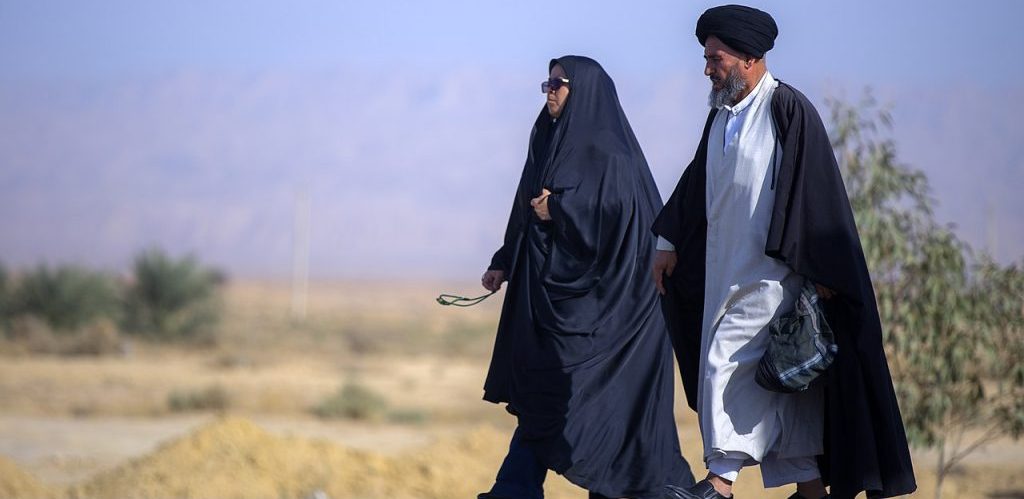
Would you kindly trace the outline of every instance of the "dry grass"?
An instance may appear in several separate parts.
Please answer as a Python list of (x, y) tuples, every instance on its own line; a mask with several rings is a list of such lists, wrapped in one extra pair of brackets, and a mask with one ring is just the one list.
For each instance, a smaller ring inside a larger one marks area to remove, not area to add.
[[(134, 342), (113, 355), (72, 357), (34, 354), (3, 344), (0, 349), (0, 454), (6, 454), (46, 484), (40, 493), (54, 492), (49, 486), (95, 483), (101, 473), (155, 452), (157, 443), (192, 431), (210, 415), (174, 415), (168, 401), (175, 395), (204, 394), (214, 386), (224, 397), (224, 404), (191, 404), (191, 409), (211, 409), (252, 418), (274, 434), (316, 437), (350, 449), (367, 451), (376, 456), (413, 455), (425, 448), (432, 452), (456, 452), (430, 442), (452, 442), (486, 422), (495, 427), (466, 448), (475, 449), (473, 475), (460, 482), (465, 496), (487, 487), (505, 449), (513, 421), (502, 409), (479, 399), (502, 295), (470, 309), (443, 308), (432, 300), (441, 291), (472, 293), (474, 284), (403, 284), (356, 282), (314, 285), (311, 290), (307, 318), (300, 322), (289, 316), (289, 287), (270, 283), (230, 284), (225, 297), (226, 313), (215, 345), (207, 348), (181, 347)], [(982, 498), (991, 493), (1007, 493), (1001, 497), (1024, 497), (1024, 445), (1001, 441), (965, 464), (949, 484), (946, 497)], [(382, 395), (390, 411), (417, 416), (400, 425), (390, 421), (318, 421), (309, 412), (350, 382)], [(700, 442), (692, 411), (677, 407), (683, 452), (701, 475)], [(789, 490), (763, 491), (756, 469), (745, 471), (737, 486), (738, 497), (788, 497)], [(922, 491), (915, 496), (932, 497), (931, 455), (915, 453)], [(5, 466), (0, 485), (37, 486), (33, 478), (0, 461)], [(449, 483), (438, 468), (428, 467), (438, 480), (406, 494), (410, 497), (440, 497), (437, 484)], [(557, 477), (552, 477), (549, 498), (585, 497)], [(357, 497), (338, 485), (331, 497)], [(131, 482), (125, 482), (118, 495), (130, 495)], [(462, 466), (453, 455), (444, 455), (451, 466)], [(76, 489), (97, 496), (97, 488)]]
[(461, 290), (472, 291), (473, 284), (400, 284), (369, 282), (325, 283), (313, 285), (310, 290), (306, 318), (302, 322), (291, 317), (289, 306), (291, 295), (288, 287), (269, 283), (253, 283), (230, 286), (226, 297), (227, 311), (219, 337), (222, 345), (236, 351), (250, 352), (257, 356), (268, 347), (277, 353), (283, 350), (308, 355), (328, 355), (334, 358), (364, 355), (398, 354), (407, 355), (443, 355), (447, 357), (479, 358), (489, 352), (500, 306), (500, 295), (472, 308), (452, 308), (439, 306), (433, 299), (442, 291)]

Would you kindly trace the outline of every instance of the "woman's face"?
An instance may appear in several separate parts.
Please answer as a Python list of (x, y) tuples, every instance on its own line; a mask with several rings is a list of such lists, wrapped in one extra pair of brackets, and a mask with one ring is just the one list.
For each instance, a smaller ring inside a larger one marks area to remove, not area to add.
[[(546, 95), (547, 100), (546, 104), (549, 115), (553, 118), (558, 118), (564, 109), (570, 91), (568, 85), (563, 83), (556, 89), (550, 86)], [(555, 79), (566, 79), (567, 77), (563, 68), (558, 63), (550, 70), (550, 78)]]

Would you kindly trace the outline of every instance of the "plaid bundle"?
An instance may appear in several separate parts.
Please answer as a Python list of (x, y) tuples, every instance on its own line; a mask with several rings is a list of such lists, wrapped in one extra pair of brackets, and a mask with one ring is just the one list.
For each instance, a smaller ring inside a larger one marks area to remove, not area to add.
[(810, 281), (806, 279), (797, 303), (793, 312), (779, 317), (769, 325), (770, 338), (768, 346), (759, 364), (755, 379), (759, 385), (768, 390), (783, 393), (792, 393), (806, 390), (814, 380), (827, 370), (832, 363), (838, 350), (833, 333), (825, 318), (815, 287)]

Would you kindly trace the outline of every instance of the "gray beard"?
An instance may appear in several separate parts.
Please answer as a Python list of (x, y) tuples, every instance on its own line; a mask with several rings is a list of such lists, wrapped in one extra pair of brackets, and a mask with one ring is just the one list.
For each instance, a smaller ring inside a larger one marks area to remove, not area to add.
[(708, 101), (709, 106), (716, 109), (728, 105), (734, 105), (745, 87), (745, 83), (737, 70), (735, 68), (728, 73), (723, 86), (719, 91), (713, 88), (709, 94)]

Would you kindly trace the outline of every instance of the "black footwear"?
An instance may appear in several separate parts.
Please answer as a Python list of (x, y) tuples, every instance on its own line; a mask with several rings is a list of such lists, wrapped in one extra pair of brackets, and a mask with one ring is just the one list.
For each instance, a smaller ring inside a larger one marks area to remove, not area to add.
[[(797, 492), (791, 496), (787, 499), (808, 499), (803, 496)], [(831, 495), (826, 495), (821, 498), (822, 499), (829, 499)]]
[(478, 494), (477, 499), (513, 499), (502, 496), (495, 495), (489, 492), (485, 492), (487, 493), (482, 493)]
[(666, 492), (662, 499), (734, 499), (735, 495), (727, 497), (719, 494), (712, 484), (706, 479), (704, 479), (688, 489), (686, 489), (670, 485), (666, 485)]

